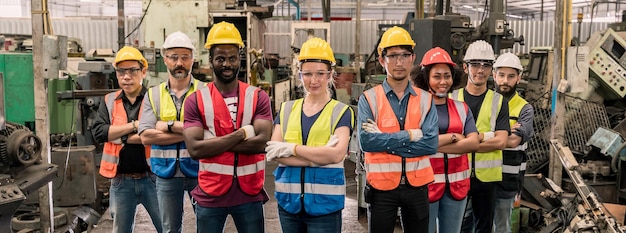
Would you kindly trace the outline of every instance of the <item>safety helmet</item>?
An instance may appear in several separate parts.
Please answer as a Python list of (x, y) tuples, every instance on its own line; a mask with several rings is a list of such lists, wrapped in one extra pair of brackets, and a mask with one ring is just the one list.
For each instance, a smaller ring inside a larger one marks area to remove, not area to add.
[(142, 66), (145, 68), (149, 67), (148, 66), (148, 62), (147, 61), (139, 50), (133, 47), (125, 46), (117, 52), (115, 60), (113, 64), (115, 68), (116, 67), (118, 63), (125, 61), (137, 61), (144, 65)]
[(494, 62), (495, 58), (494, 52), (492, 47), (490, 44), (483, 40), (478, 40), (470, 44), (466, 51), (463, 61), (467, 62), (470, 61), (474, 60), (489, 61)]
[(501, 67), (508, 67), (516, 69), (521, 72), (523, 69), (520, 60), (515, 54), (511, 53), (504, 53), (498, 57), (494, 65), (493, 64), (494, 69), (497, 69)]
[(447, 64), (452, 65), (454, 68), (456, 65), (452, 60), (449, 54), (443, 49), (439, 47), (435, 47), (427, 51), (423, 57), (420, 66), (426, 66), (434, 64)]
[(297, 59), (301, 62), (308, 60), (318, 60), (327, 61), (334, 65), (336, 61), (331, 47), (326, 41), (322, 39), (317, 37), (313, 37), (305, 42), (302, 46), (300, 52)]
[(408, 32), (404, 29), (398, 26), (394, 26), (383, 33), (380, 42), (378, 46), (378, 51), (379, 55), (383, 55), (382, 54), (383, 49), (396, 46), (400, 46), (405, 45), (410, 46), (413, 50), (415, 43)]
[(191, 50), (193, 55), (194, 52), (195, 54), (195, 48), (190, 38), (185, 34), (179, 31), (177, 31), (173, 33), (169, 34), (162, 45), (161, 54), (165, 54), (165, 50), (172, 48), (186, 48)]
[(244, 46), (241, 35), (238, 29), (234, 25), (234, 24), (222, 21), (222, 22), (215, 24), (208, 33), (205, 48), (210, 49), (212, 45), (223, 44), (234, 44), (239, 46), (239, 48), (243, 48)]

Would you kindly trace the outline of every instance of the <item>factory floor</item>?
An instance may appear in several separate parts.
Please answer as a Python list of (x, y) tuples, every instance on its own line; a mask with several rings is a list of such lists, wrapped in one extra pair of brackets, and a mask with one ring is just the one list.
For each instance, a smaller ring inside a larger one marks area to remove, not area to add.
[[(342, 232), (351, 233), (356, 233), (367, 232), (367, 224), (366, 217), (358, 218), (357, 188), (355, 170), (355, 164), (347, 159), (345, 163), (346, 178), (347, 182), (346, 199), (343, 215)], [(280, 224), (278, 219), (277, 202), (273, 197), (274, 189), (274, 181), (273, 172), (277, 166), (277, 162), (268, 162), (266, 166), (266, 177), (265, 188), (271, 199), (264, 205), (265, 219), (265, 232), (270, 233), (277, 233), (281, 232)], [(135, 220), (135, 227), (134, 232), (155, 232), (155, 230), (149, 216), (143, 207), (139, 205)], [(187, 197), (183, 208), (185, 212), (183, 219), (183, 232), (187, 233), (196, 232), (196, 221), (192, 206)], [(112, 228), (113, 221), (108, 211), (103, 214), (98, 224), (90, 233), (110, 233)], [(229, 215), (224, 232), (229, 233), (237, 232), (233, 221)], [(394, 232), (398, 233), (402, 231), (399, 223)]]

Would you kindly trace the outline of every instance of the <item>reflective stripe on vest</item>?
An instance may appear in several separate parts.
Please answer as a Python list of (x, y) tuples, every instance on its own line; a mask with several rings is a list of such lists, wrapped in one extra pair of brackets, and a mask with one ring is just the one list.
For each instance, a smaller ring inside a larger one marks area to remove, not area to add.
[[(401, 181), (402, 164), (404, 161), (405, 167), (406, 177), (409, 184), (415, 187), (423, 186), (433, 181), (434, 177), (428, 156), (422, 156), (411, 158), (405, 158), (383, 152), (365, 152), (365, 165), (367, 182), (376, 189), (385, 191), (397, 188)], [(385, 133), (399, 132), (401, 127), (385, 93), (381, 84), (375, 87), (366, 91), (364, 95), (369, 103), (371, 109), (376, 123), (381, 131)], [(411, 86), (417, 95), (410, 94), (408, 104), (404, 125), (404, 129), (419, 129), (428, 113), (432, 104), (432, 98), (431, 94), (423, 90)]]
[[(494, 150), (494, 151), (482, 153), (477, 153), (479, 152), (469, 154), (470, 164), (470, 169), (473, 169), (477, 178), (483, 182), (496, 182), (502, 180), (502, 150)], [(487, 90), (476, 120), (476, 126), (479, 133), (490, 132), (495, 132), (496, 122), (498, 114), (502, 106), (503, 97), (502, 95), (491, 90)], [(464, 101), (464, 88), (454, 90), (450, 97), (460, 101)]]
[[(435, 177), (435, 181), (429, 185), (429, 201), (434, 202), (439, 201), (443, 196), (447, 186), (452, 197), (458, 201), (466, 197), (469, 190), (470, 179), (470, 173), (467, 154), (446, 154), (440, 152), (430, 156), (430, 161)], [(448, 98), (446, 99), (448, 114), (448, 128), (446, 133), (456, 133), (465, 135), (465, 124), (469, 111), (467, 106), (462, 102)]]
[[(301, 212), (303, 208), (309, 215), (318, 216), (335, 212), (344, 208), (345, 200), (345, 175), (343, 161), (334, 164), (330, 164), (321, 166), (313, 163), (310, 167), (293, 167), (280, 164), (274, 173), (275, 177), (275, 196), (279, 205), (289, 213), (296, 214)], [(284, 141), (312, 147), (326, 146), (330, 137), (334, 132), (341, 117), (345, 112), (352, 109), (348, 106), (335, 100), (329, 101), (311, 126), (308, 135), (307, 141), (303, 143), (302, 134), (302, 117), (303, 99), (283, 103), (279, 114), (281, 127)], [(351, 125), (354, 126), (354, 118), (351, 118)]]
[[(238, 180), (239, 186), (243, 192), (249, 195), (256, 195), (262, 190), (265, 173), (265, 158), (264, 154), (239, 154), (227, 151), (219, 155), (200, 160), (199, 170), (198, 175), (199, 187), (206, 193), (213, 196), (219, 196), (225, 194), (231, 187), (235, 176)], [(253, 117), (256, 111), (256, 107), (260, 90), (256, 87), (238, 81), (238, 88), (237, 125), (233, 124), (233, 120), (220, 91), (216, 88), (214, 83), (210, 83), (205, 87), (201, 88), (196, 91), (198, 106), (201, 115), (204, 119), (204, 129), (209, 131), (214, 136), (220, 137), (231, 133), (245, 125), (251, 125)]]
[[(188, 177), (197, 177), (198, 165), (198, 161), (192, 159), (188, 152), (184, 141), (168, 145), (151, 145), (152, 152), (151, 159), (152, 171), (158, 176), (164, 178), (170, 178), (176, 175), (177, 164), (183, 174)], [(168, 120), (180, 121), (184, 120), (184, 104), (188, 96), (195, 92), (199, 88), (205, 86), (206, 84), (195, 79), (191, 79), (189, 89), (184, 95), (183, 102), (179, 113), (170, 92), (167, 88), (167, 83), (164, 82), (149, 89), (148, 96), (152, 108), (157, 121), (170, 121)]]
[(510, 151), (525, 151), (527, 148), (528, 147), (527, 142), (526, 142), (522, 144), (517, 146), (518, 147), (509, 148), (505, 148), (505, 150)]
[[(124, 145), (115, 144), (107, 140), (104, 145), (99, 172), (103, 177), (112, 178), (117, 175), (117, 167), (119, 163), (119, 154)], [(104, 95), (105, 101), (105, 106), (107, 109), (109, 118), (111, 123), (110, 125), (121, 125), (128, 124), (128, 116), (124, 107), (122, 98), (116, 99), (117, 96), (123, 94), (121, 90)], [(150, 146), (145, 146), (145, 150), (146, 163), (150, 165), (149, 159), (150, 159)], [(138, 118), (139, 120), (142, 112), (140, 106)]]

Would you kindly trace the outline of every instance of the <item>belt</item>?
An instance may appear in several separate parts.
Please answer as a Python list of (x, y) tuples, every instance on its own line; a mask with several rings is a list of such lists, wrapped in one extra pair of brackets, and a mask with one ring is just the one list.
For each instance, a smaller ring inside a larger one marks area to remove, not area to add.
[(143, 172), (145, 173), (129, 173), (119, 174), (120, 177), (124, 178), (141, 179), (146, 177), (150, 174), (147, 172)]

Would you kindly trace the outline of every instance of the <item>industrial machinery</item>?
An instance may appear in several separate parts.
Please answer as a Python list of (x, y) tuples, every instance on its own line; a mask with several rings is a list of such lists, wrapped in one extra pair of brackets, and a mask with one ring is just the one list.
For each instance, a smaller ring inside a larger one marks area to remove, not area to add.
[(3, 76), (0, 72), (0, 181), (0, 232), (5, 233), (12, 233), (11, 224), (13, 215), (18, 208), (26, 199), (27, 195), (34, 193), (41, 187), (45, 185), (55, 177), (57, 170), (57, 166), (53, 164), (49, 164), (41, 161), (42, 146), (40, 138), (35, 135), (25, 126), (20, 124), (5, 121)]
[(521, 204), (526, 207), (522, 210), (523, 215), (522, 219), (526, 219), (526, 223), (523, 230), (529, 232), (608, 232), (612, 233), (619, 232), (626, 232), (626, 228), (614, 217), (608, 213), (599, 198), (598, 195), (591, 186), (587, 185), (580, 172), (581, 167), (568, 147), (564, 146), (557, 140), (551, 140), (550, 143), (552, 149), (557, 153), (564, 170), (570, 178), (575, 188), (572, 193), (567, 193), (551, 180), (541, 175), (526, 175), (524, 182), (524, 188), (522, 196), (525, 201)]

